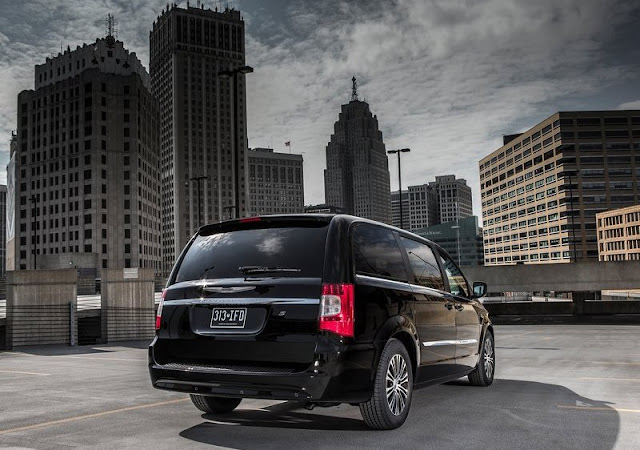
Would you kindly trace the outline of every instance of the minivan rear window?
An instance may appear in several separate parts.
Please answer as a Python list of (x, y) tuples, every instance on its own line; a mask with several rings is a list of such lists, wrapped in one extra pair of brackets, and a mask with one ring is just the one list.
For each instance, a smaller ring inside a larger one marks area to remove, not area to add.
[[(322, 277), (325, 246), (328, 224), (319, 225), (308, 226), (297, 226), (244, 229), (197, 236), (185, 255), (179, 266), (175, 282), (203, 279), (254, 277)], [(270, 273), (267, 269), (277, 269)]]

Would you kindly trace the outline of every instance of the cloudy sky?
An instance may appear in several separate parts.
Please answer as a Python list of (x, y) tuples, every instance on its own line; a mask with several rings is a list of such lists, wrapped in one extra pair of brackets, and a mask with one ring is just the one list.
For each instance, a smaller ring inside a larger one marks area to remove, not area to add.
[[(503, 135), (526, 130), (557, 111), (601, 109), (640, 109), (640, 2), (627, 0), (306, 0), (236, 0), (227, 2), (207, 0), (204, 7), (232, 6), (243, 11), (247, 35), (247, 62), (256, 72), (248, 76), (248, 131), (250, 147), (272, 147), (277, 151), (288, 151), (283, 142), (290, 141), (292, 153), (303, 153), (305, 161), (305, 204), (324, 202), (323, 170), (325, 166), (325, 149), (342, 104), (350, 100), (352, 75), (357, 77), (360, 93), (378, 119), (387, 149), (411, 147), (411, 153), (403, 155), (403, 186), (431, 182), (436, 175), (453, 174), (466, 179), (473, 189), (475, 213), (480, 213), (478, 160), (501, 145)], [(0, 165), (6, 165), (11, 131), (16, 128), (16, 97), (21, 90), (33, 88), (34, 65), (44, 62), (45, 57), (104, 36), (106, 15), (111, 12), (118, 21), (118, 38), (149, 67), (148, 35), (152, 23), (167, 1), (95, 0), (24, 0), (0, 0)], [(397, 167), (395, 158), (390, 159), (392, 189), (397, 189)], [(0, 183), (7, 177), (0, 170)]]

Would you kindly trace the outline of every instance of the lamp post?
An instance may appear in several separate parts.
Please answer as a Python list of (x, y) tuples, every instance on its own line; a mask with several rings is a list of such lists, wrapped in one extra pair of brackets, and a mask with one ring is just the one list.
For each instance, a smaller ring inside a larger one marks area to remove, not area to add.
[(569, 259), (576, 263), (577, 259), (576, 247), (575, 232), (574, 213), (573, 204), (573, 179), (571, 173), (568, 174), (569, 182), (570, 208), (571, 216), (571, 244), (572, 248), (573, 258)]
[(401, 153), (410, 152), (410, 148), (402, 148), (404, 149), (392, 150), (388, 150), (387, 153), (390, 154), (397, 154), (398, 164), (399, 191), (400, 216), (400, 228), (403, 228), (403, 222), (402, 199), (402, 194), (401, 171), (401, 160), (400, 155)]
[(451, 228), (456, 230), (456, 244), (457, 254), (458, 266), (460, 266), (460, 256), (461, 258), (460, 251), (460, 236), (459, 215), (458, 202), (457, 200), (455, 204), (456, 206), (456, 225), (452, 226)]
[(37, 208), (36, 203), (37, 199), (35, 195), (32, 195), (30, 199), (32, 203), (32, 245), (34, 261), (34, 270), (38, 269), (37, 268), (37, 259), (36, 240), (37, 236), (36, 229), (37, 221), (36, 217), (37, 213)]
[(204, 175), (199, 175), (201, 176), (197, 176), (190, 178), (190, 181), (196, 181), (197, 183), (197, 197), (198, 219), (198, 227), (202, 226), (201, 215), (201, 186), (200, 182), (203, 180), (207, 179), (208, 177)]
[(238, 138), (239, 120), (238, 83), (238, 75), (241, 74), (245, 75), (253, 72), (253, 68), (249, 66), (242, 66), (234, 69), (222, 71), (218, 72), (218, 76), (232, 80), (233, 84), (233, 95), (234, 115), (234, 167), (235, 165), (234, 176), (235, 204), (236, 218), (240, 215), (239, 169), (239, 142)]

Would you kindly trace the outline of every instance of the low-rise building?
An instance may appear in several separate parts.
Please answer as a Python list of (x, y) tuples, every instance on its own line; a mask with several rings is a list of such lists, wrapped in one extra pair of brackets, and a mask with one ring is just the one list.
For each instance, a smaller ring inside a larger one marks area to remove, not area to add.
[(451, 255), (452, 259), (462, 266), (470, 266), (483, 265), (484, 257), (482, 231), (478, 224), (478, 218), (474, 216), (462, 219), (456, 221), (448, 222), (416, 230), (413, 232), (438, 244), (442, 247)]
[(602, 212), (596, 215), (598, 242), (598, 251), (599, 261), (619, 261), (640, 260), (640, 205), (639, 205)]

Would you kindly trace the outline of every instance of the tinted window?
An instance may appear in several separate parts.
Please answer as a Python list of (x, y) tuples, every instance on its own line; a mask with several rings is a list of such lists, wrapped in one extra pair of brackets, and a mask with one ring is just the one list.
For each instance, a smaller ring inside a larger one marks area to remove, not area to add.
[(441, 290), (445, 289), (441, 273), (436, 259), (431, 249), (428, 245), (421, 243), (402, 237), (401, 241), (407, 251), (409, 261), (413, 270), (416, 283), (422, 286)]
[(392, 231), (388, 229), (368, 224), (359, 224), (355, 229), (353, 236), (353, 242), (356, 272), (366, 274), (377, 276), (382, 276), (407, 281), (407, 275), (399, 246)]
[(299, 269), (299, 271), (289, 271), (274, 273), (256, 273), (248, 276), (270, 276), (321, 277), (322, 275), (327, 225), (320, 227), (292, 227), (238, 230), (196, 237), (184, 258), (177, 273), (176, 282), (209, 278), (231, 278), (245, 276), (238, 268), (244, 266), (257, 266), (275, 268)]
[(458, 296), (468, 297), (468, 288), (465, 280), (460, 270), (450, 258), (440, 253), (441, 261), (445, 270), (446, 275), (448, 279), (451, 293)]

